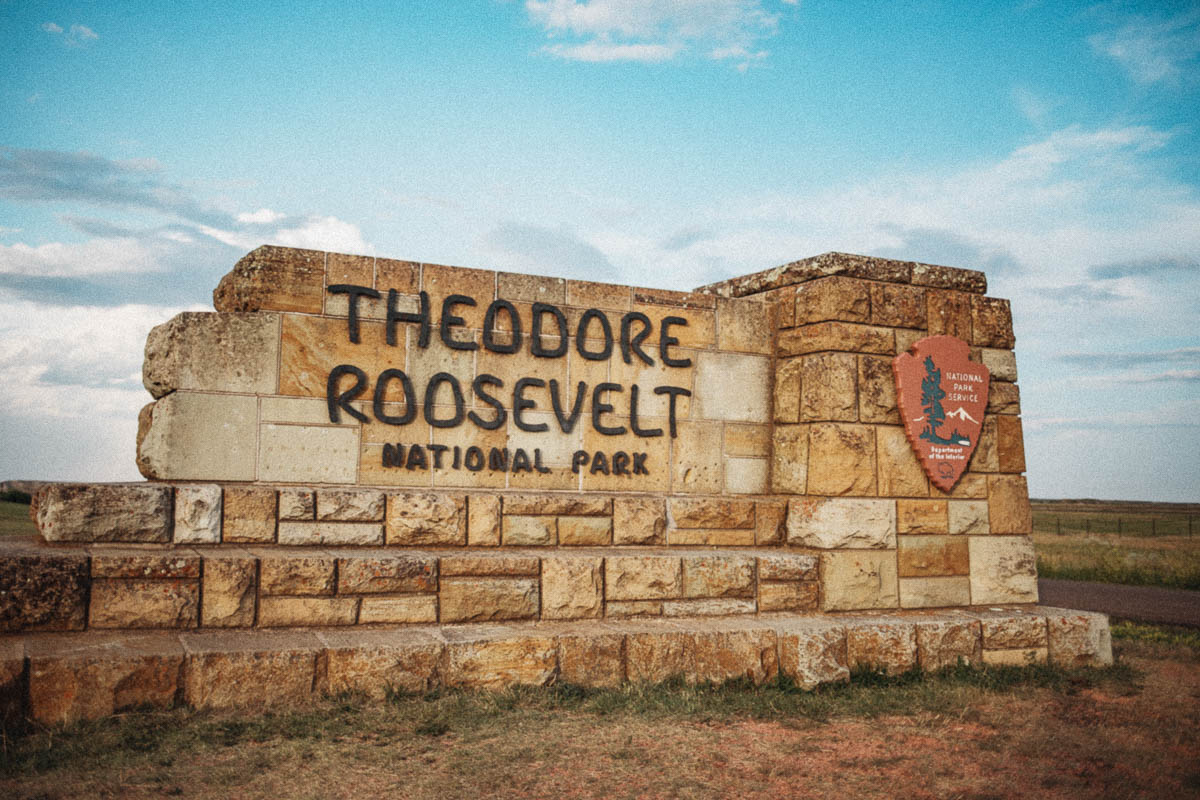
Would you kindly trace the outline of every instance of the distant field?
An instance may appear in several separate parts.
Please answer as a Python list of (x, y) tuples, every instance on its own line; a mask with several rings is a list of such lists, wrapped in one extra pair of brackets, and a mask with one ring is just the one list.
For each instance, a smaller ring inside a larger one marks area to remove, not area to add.
[(0, 536), (23, 535), (36, 533), (36, 527), (29, 516), (30, 506), (25, 504), (4, 501), (0, 501)]

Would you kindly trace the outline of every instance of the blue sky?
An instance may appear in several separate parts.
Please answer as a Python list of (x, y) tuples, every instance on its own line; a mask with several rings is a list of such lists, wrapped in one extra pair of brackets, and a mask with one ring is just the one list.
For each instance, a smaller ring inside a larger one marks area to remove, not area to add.
[(1034, 495), (1197, 501), (1200, 465), (1200, 10), (1192, 3), (941, 3), (783, 2), (779, 0), (561, 0), (370, 3), (40, 3), (0, 0), (0, 420), (0, 478), (133, 479), (136, 412), (150, 397), (140, 386), (141, 352), (148, 329), (182, 309), (209, 307), (211, 290), (241, 254), (264, 242), (652, 286), (691, 287), (834, 249), (987, 270), (992, 295), (1013, 299), (1031, 491)]

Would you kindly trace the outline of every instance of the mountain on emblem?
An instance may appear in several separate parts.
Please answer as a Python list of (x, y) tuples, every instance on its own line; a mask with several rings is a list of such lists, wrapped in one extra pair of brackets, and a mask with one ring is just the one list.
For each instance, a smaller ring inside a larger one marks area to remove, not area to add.
[(909, 351), (896, 357), (893, 362), (899, 404), (907, 437), (930, 480), (943, 491), (949, 491), (963, 474), (979, 440), (990, 378), (987, 367), (969, 360), (970, 345), (955, 337), (942, 335), (920, 339)]

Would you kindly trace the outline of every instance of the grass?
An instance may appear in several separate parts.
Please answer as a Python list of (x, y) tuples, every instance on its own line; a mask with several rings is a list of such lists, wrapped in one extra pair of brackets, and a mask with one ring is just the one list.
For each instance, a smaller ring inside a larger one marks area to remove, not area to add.
[(30, 504), (7, 501), (0, 501), (0, 536), (28, 535), (37, 533), (36, 527), (30, 516)]

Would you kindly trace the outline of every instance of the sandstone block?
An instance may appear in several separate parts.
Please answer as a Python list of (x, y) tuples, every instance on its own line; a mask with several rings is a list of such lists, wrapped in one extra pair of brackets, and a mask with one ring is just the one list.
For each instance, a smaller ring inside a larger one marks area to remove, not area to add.
[(759, 494), (768, 492), (768, 476), (769, 470), (767, 458), (748, 458), (726, 457), (725, 462), (725, 492), (731, 494)]
[(353, 625), (357, 618), (359, 598), (335, 597), (289, 597), (271, 596), (260, 599), (258, 614), (258, 624), (262, 627), (287, 627), (336, 625)]
[(751, 556), (725, 555), (699, 555), (682, 557), (683, 597), (688, 598), (747, 597), (754, 594), (755, 568), (755, 559)]
[(231, 487), (225, 488), (223, 506), (223, 537), (225, 542), (271, 542), (275, 539), (277, 504), (276, 493), (274, 489), (258, 487)]
[(998, 650), (983, 650), (982, 655), (983, 664), (991, 666), (1025, 666), (1046, 663), (1048, 656), (1047, 647), (1037, 648)]
[(149, 579), (200, 578), (202, 558), (193, 550), (171, 550), (158, 553), (144, 550), (106, 549), (93, 551), (91, 562), (91, 578), (136, 578)]
[(334, 591), (336, 559), (331, 556), (321, 555), (313, 556), (269, 555), (263, 554), (260, 560), (260, 574), (261, 594), (266, 595), (332, 595)]
[(367, 596), (362, 598), (358, 619), (359, 624), (431, 624), (437, 622), (438, 608), (436, 595), (406, 595), (404, 596)]
[(980, 294), (987, 293), (987, 283), (985, 274), (979, 271), (917, 263), (913, 263), (912, 268), (912, 284)]
[(1019, 387), (1015, 384), (992, 380), (989, 384), (988, 404), (985, 411), (989, 414), (1019, 415), (1021, 412)]
[(996, 417), (998, 463), (999, 471), (1009, 473), (1019, 473), (1025, 471), (1025, 460), (1022, 425), (1020, 417), (1009, 415), (1001, 415)]
[(625, 681), (624, 634), (608, 633), (588, 629), (583, 631), (568, 631), (555, 636), (558, 647), (559, 679), (568, 685), (614, 688)]
[(604, 546), (611, 543), (613, 523), (611, 517), (587, 517), (559, 516), (557, 520), (558, 544), (566, 546)]
[(607, 600), (653, 600), (678, 598), (682, 596), (682, 572), (681, 559), (676, 556), (621, 556), (607, 558), (605, 568), (605, 591)]
[(972, 333), (971, 344), (978, 346), (1005, 349), (1012, 349), (1015, 343), (1009, 300), (975, 295), (971, 299), (971, 313)]
[(442, 623), (495, 621), (514, 619), (535, 619), (539, 613), (540, 601), (538, 580), (534, 578), (442, 578), (439, 596)]
[(92, 582), (89, 609), (89, 626), (93, 628), (191, 628), (197, 625), (199, 594), (198, 580), (164, 580), (100, 579)]
[(565, 557), (548, 557), (542, 560), (541, 575), (541, 618), (546, 619), (573, 619), (596, 618), (602, 616), (603, 604), (603, 557)]
[(325, 669), (324, 680), (319, 688), (326, 693), (361, 692), (375, 699), (382, 699), (389, 689), (415, 693), (436, 689), (444, 644), (437, 636), (421, 631), (369, 631), (357, 629), (353, 631), (332, 631), (319, 633), (318, 637), (325, 647)]
[(1015, 383), (1018, 379), (1017, 367), (1014, 350), (1009, 349), (994, 349), (985, 347), (980, 349), (980, 360), (988, 369), (994, 382), (1005, 381)]
[(760, 685), (778, 674), (779, 667), (775, 631), (765, 627), (759, 627), (723, 630), (704, 630), (696, 632), (694, 644), (694, 670), (689, 676), (689, 681), (720, 683), (735, 679), (746, 679), (756, 685)]
[(898, 538), (898, 564), (899, 576), (903, 578), (924, 578), (941, 576), (968, 575), (969, 568), (967, 539), (961, 536), (921, 535), (911, 535)]
[(837, 351), (885, 355), (893, 354), (895, 342), (892, 330), (887, 328), (840, 322), (822, 322), (780, 331), (777, 342), (777, 354), (785, 357), (825, 351)]
[(259, 479), (265, 481), (347, 484), (355, 483), (360, 454), (358, 430), (348, 426), (340, 427), (263, 424), (260, 429), (260, 443), (258, 467)]
[(948, 533), (947, 500), (897, 500), (897, 513), (898, 533), (903, 534), (934, 533)]
[(777, 582), (760, 582), (758, 589), (758, 610), (763, 612), (782, 611), (815, 611), (818, 606), (818, 585), (815, 579), (811, 581)]
[(485, 556), (463, 555), (445, 555), (440, 558), (440, 569), (442, 577), (461, 576), (535, 576), (539, 575), (540, 559), (536, 556), (498, 555)]
[(722, 616), (752, 614), (756, 611), (755, 601), (751, 599), (731, 598), (699, 598), (680, 600), (662, 600), (662, 616), (669, 617)]
[(277, 392), (280, 316), (273, 314), (182, 312), (167, 322), (152, 328), (146, 342), (143, 369), (143, 385), (156, 399), (176, 390), (197, 390), (269, 395)]
[(380, 523), (352, 522), (280, 522), (278, 540), (280, 545), (301, 546), (359, 546), (380, 545), (384, 544), (384, 526)]
[(928, 496), (929, 483), (901, 427), (880, 426), (875, 429), (878, 449), (878, 487), (880, 496), (909, 497), (921, 497)]
[(854, 354), (829, 352), (803, 356), (802, 360), (801, 377), (800, 421), (855, 421), (858, 417), (857, 392), (857, 359)]
[(539, 302), (560, 305), (566, 301), (566, 283), (565, 279), (514, 273), (497, 272), (497, 296), (513, 301)]
[(984, 423), (980, 433), (977, 447), (969, 462), (969, 469), (974, 472), (995, 472), (999, 470), (996, 416), (985, 416)]
[(499, 546), (501, 538), (501, 501), (497, 495), (471, 495), (468, 500), (468, 521), (467, 542), (468, 546)]
[(841, 498), (806, 498), (789, 499), (787, 526), (789, 544), (824, 549), (869, 548), (894, 548), (896, 544), (896, 509), (894, 501), (873, 499)]
[(244, 631), (246, 632), (194, 633), (183, 639), (185, 658), (183, 688), (183, 702), (197, 708), (224, 708), (257, 709), (308, 702), (312, 697), (317, 661), (323, 646), (314, 634), (305, 632)]
[(615, 601), (609, 600), (605, 605), (605, 617), (623, 618), (636, 617), (657, 617), (663, 615), (663, 600)]
[(965, 576), (939, 577), (899, 578), (900, 608), (917, 608), (957, 607), (970, 605), (970, 586), (969, 577)]
[(820, 495), (875, 495), (877, 487), (875, 427), (865, 425), (832, 423), (817, 423), (810, 426), (809, 437), (809, 456), (808, 493)]
[(385, 506), (384, 493), (380, 491), (369, 491), (322, 489), (317, 491), (317, 519), (331, 521), (345, 521), (374, 522), (383, 521)]
[(858, 421), (863, 422), (897, 424), (901, 423), (895, 391), (895, 381), (890, 358), (863, 355), (858, 357)]
[(949, 533), (958, 535), (965, 534), (975, 535), (990, 533), (988, 501), (968, 500), (949, 500), (948, 508)]
[(687, 676), (693, 673), (695, 660), (695, 644), (693, 636), (683, 631), (656, 625), (647, 629), (631, 631), (626, 638), (626, 672), (630, 682), (659, 683), (678, 676)]
[(256, 580), (256, 559), (249, 557), (221, 557), (206, 558), (204, 565), (200, 622), (205, 627), (251, 627), (255, 620)]
[(829, 611), (880, 608), (895, 608), (899, 604), (895, 550), (873, 551), (861, 551), (835, 551), (823, 553), (823, 577), (822, 581), (824, 609)]
[(716, 498), (672, 498), (667, 502), (671, 517), (678, 528), (753, 528), (755, 523), (755, 502), (747, 500), (732, 500)]
[(555, 517), (504, 515), (503, 520), (502, 542), (504, 546), (549, 546), (557, 543), (557, 526)]
[(818, 559), (816, 555), (804, 554), (783, 553), (757, 557), (759, 581), (816, 581), (818, 574)]
[(759, 545), (782, 543), (785, 533), (785, 521), (787, 509), (786, 502), (771, 501), (758, 503), (756, 511), (755, 543)]
[(929, 495), (936, 498), (975, 499), (986, 499), (988, 494), (988, 475), (973, 473), (969, 471), (961, 476), (957, 484), (948, 492), (944, 492), (936, 486), (930, 485)]
[(871, 667), (894, 675), (903, 673), (917, 666), (917, 649), (916, 626), (910, 623), (872, 620), (865, 624), (849, 624), (846, 629), (847, 641), (847, 656), (850, 667)]
[(667, 543), (674, 546), (753, 546), (755, 539), (755, 531), (751, 529), (677, 529), (673, 528), (668, 530)]
[(205, 480), (250, 481), (255, 479), (256, 452), (258, 447), (257, 400), (253, 395), (214, 394), (180, 389), (153, 403), (146, 427), (139, 426), (139, 440), (137, 444), (137, 464), (142, 475), (151, 480)]
[(176, 487), (175, 497), (173, 538), (176, 544), (215, 544), (221, 542), (222, 496), (221, 486), (214, 484)]
[(171, 537), (172, 511), (172, 492), (169, 486), (142, 484), (52, 484), (45, 485), (37, 494), (35, 520), (42, 537), (48, 542), (169, 542)]
[(847, 639), (845, 626), (817, 620), (790, 621), (777, 629), (780, 658), (780, 669), (804, 689), (812, 689), (824, 683), (848, 682), (850, 675), (849, 665), (847, 661)]
[(1035, 554), (1031, 540), (1024, 536), (993, 536), (968, 536), (971, 571), (971, 596), (973, 604), (1033, 603), (1037, 601), (1037, 582)]
[(1107, 616), (1098, 613), (1073, 611), (1053, 611), (1045, 610), (1049, 641), (1048, 656), (1051, 663), (1069, 667), (1092, 666), (1107, 666), (1113, 663), (1110, 631)]
[(1032, 530), (1032, 514), (1029, 502), (1027, 483), (1025, 477), (1016, 475), (990, 475), (988, 479), (989, 526), (991, 534), (1029, 534)]
[(753, 458), (764, 458), (770, 456), (771, 431), (769, 425), (745, 424), (735, 424), (731, 423), (724, 426), (724, 452), (726, 456), (731, 456)]
[(923, 620), (916, 623), (918, 662), (922, 670), (931, 671), (956, 666), (961, 658), (966, 665), (977, 665), (981, 663), (982, 653), (979, 621), (970, 620)]
[(503, 498), (503, 510), (505, 515), (562, 515), (585, 516), (606, 516), (612, 514), (612, 500), (607, 497), (548, 494), (538, 495), (508, 495)]
[(801, 387), (801, 374), (803, 358), (779, 359), (776, 363), (774, 379), (774, 422), (782, 424), (793, 424), (799, 421)]
[(832, 320), (854, 322), (868, 322), (870, 318), (870, 305), (869, 284), (852, 278), (833, 276), (802, 283), (796, 286), (794, 294), (795, 315), (794, 322), (799, 325)]
[[(720, 427), (709, 422), (698, 423), (680, 422), (678, 426), (678, 438), (672, 440), (671, 490), (677, 493), (702, 494), (719, 494), (723, 487), (723, 465), (721, 457), (722, 437)], [(650, 470), (654, 470), (653, 459)]]
[(793, 494), (804, 494), (807, 488), (809, 445), (809, 425), (778, 425), (774, 431), (774, 458), (772, 476), (772, 485), (775, 492)]
[(658, 544), (665, 544), (666, 521), (666, 509), (664, 500), (653, 498), (623, 498), (619, 497), (614, 499), (613, 522), (613, 543), (617, 545)]
[(998, 612), (993, 615), (987, 615), (981, 620), (983, 648), (991, 650), (1002, 650), (1044, 648), (1048, 646), (1048, 637), (1046, 617), (1035, 613), (1023, 614), (1016, 612)]
[(6, 553), (0, 560), (0, 616), (0, 631), (17, 632), (81, 630), (85, 623), (89, 578), (87, 556), (37, 552), (32, 549), (27, 553)]
[(928, 314), (927, 319), (928, 335), (950, 335), (971, 342), (971, 296), (963, 292), (955, 291), (927, 291)]
[(554, 637), (535, 635), (511, 635), (507, 638), (488, 639), (483, 636), (449, 641), (445, 647), (442, 672), (445, 685), (451, 687), (498, 689), (517, 684), (543, 686), (551, 682), (556, 675), (558, 650)]
[(694, 418), (738, 422), (768, 423), (770, 414), (770, 360), (764, 357), (723, 352), (702, 352), (698, 354), (693, 402)]
[(411, 592), (421, 593), (436, 592), (438, 585), (438, 559), (431, 555), (404, 554), (369, 557), (350, 556), (338, 559), (338, 594), (392, 593)]
[(387, 495), (387, 543), (403, 545), (463, 545), (466, 539), (467, 498), (463, 495), (442, 493), (396, 493)]
[(906, 328), (924, 329), (927, 325), (926, 291), (923, 287), (899, 284), (874, 283), (870, 285), (871, 303), (871, 322), (876, 325)]
[(264, 245), (239, 260), (231, 272), (224, 276), (213, 293), (213, 304), (217, 311), (259, 311), (263, 310), (294, 311), (316, 314), (321, 313), (324, 294), (325, 264), (325, 252)]

